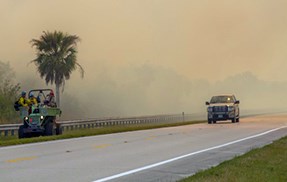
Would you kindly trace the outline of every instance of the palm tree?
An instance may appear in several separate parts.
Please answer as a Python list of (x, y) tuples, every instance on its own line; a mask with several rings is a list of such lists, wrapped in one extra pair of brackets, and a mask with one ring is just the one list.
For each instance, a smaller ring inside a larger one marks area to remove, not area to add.
[(84, 75), (84, 71), (81, 65), (77, 62), (77, 58), (76, 56), (77, 52), (76, 48), (77, 44), (80, 40), (78, 36), (74, 35), (69, 35), (65, 33), (58, 31), (50, 32), (45, 30), (39, 39), (32, 39), (30, 43), (36, 48), (37, 58), (31, 61), (36, 64), (37, 69), (40, 74), (41, 78), (45, 78), (46, 85), (55, 83), (56, 87), (56, 102), (59, 108), (60, 106), (60, 88), (62, 85), (62, 93), (64, 89), (65, 81), (69, 79), (72, 72), (79, 67), (82, 79)]

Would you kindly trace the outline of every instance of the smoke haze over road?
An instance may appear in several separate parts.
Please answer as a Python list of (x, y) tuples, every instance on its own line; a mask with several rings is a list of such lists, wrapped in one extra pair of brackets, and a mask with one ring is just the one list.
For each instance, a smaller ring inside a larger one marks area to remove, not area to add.
[(82, 81), (78, 73), (74, 72), (70, 80), (66, 82), (65, 91), (62, 98), (64, 113), (69, 113), (64, 117), (89, 117), (179, 113), (183, 111), (187, 113), (202, 111), (205, 107), (204, 102), (214, 94), (221, 93), (235, 93), (240, 100), (242, 107), (249, 109), (256, 108), (280, 108), (285, 107), (287, 88), (287, 1), (282, 0), (272, 1), (249, 1), (221, 0), (217, 1), (199, 0), (192, 1), (188, 0), (99, 0), (73, 1), (63, 0), (59, 1), (29, 0), (0, 0), (0, 18), (1, 24), (0, 61), (9, 62), (16, 73), (17, 78), (24, 89), (47, 87), (39, 77), (33, 64), (27, 65), (35, 56), (35, 52), (29, 43), (31, 39), (39, 37), (43, 31), (52, 31), (57, 30), (78, 35), (82, 40), (78, 45), (78, 60), (87, 73)]

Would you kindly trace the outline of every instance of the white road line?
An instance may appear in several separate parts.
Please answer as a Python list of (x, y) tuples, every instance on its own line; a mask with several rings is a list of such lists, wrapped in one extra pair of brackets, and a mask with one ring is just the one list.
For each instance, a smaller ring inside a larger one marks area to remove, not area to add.
[(145, 170), (162, 165), (175, 161), (181, 159), (198, 154), (212, 150), (224, 147), (247, 140), (265, 135), (278, 130), (285, 128), (287, 128), (287, 126), (283, 126), (278, 128), (277, 128), (258, 134), (244, 138), (230, 142), (220, 145), (209, 148), (194, 152), (184, 155), (167, 160), (153, 164), (135, 169), (108, 177), (107, 177), (93, 181), (94, 182), (102, 182), (114, 179), (128, 175), (139, 172)]

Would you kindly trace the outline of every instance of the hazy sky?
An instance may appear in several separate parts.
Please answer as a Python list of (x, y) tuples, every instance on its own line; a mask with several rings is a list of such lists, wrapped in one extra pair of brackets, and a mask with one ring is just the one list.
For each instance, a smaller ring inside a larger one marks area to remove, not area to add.
[[(261, 82), (255, 79), (266, 81), (287, 81), (287, 0), (282, 0), (174, 0), (24, 0), (0, 0), (0, 61), (9, 62), (14, 71), (23, 88), (32, 87), (39, 87), (39, 81), (34, 81), (38, 76), (34, 65), (26, 66), (35, 56), (35, 52), (29, 43), (31, 39), (40, 37), (43, 31), (52, 31), (56, 30), (79, 36), (82, 40), (78, 45), (78, 60), (87, 73), (82, 81), (77, 71), (66, 86), (68, 98), (76, 98), (84, 110), (90, 109), (91, 114), (111, 116), (125, 114), (123, 115), (154, 113), (170, 113), (184, 111), (204, 110), (204, 103), (213, 92), (227, 92), (235, 93), (246, 103), (258, 103), (258, 95), (268, 97), (272, 93), (282, 89), (278, 83), (273, 90), (271, 85), (263, 83), (257, 87), (254, 83)], [(223, 86), (215, 87), (208, 85), (230, 78), (235, 75), (241, 75), (240, 84), (232, 83), (233, 88)], [(272, 98), (275, 107), (286, 92), (282, 91), (277, 99)], [(245, 75), (252, 80), (254, 74), (255, 82), (244, 80)], [(69, 99), (64, 99), (63, 103), (68, 103)]]
[[(85, 69), (89, 79), (93, 72), (102, 68), (111, 69), (118, 69), (127, 65), (148, 63), (172, 69), (181, 74), (193, 79), (203, 78), (213, 81), (220, 80), (228, 76), (246, 71), (250, 71), (261, 79), (268, 80), (287, 80), (287, 0), (281, 0), (270, 1), (266, 0), (219, 0), (215, 1), (209, 0), (86, 0), (82, 1), (70, 0), (0, 0), (0, 20), (1, 24), (0, 33), (1, 38), (0, 45), (0, 60), (10, 62), (12, 67), (18, 72), (26, 68), (27, 63), (34, 58), (34, 51), (28, 42), (33, 38), (38, 38), (43, 31), (51, 31), (58, 30), (78, 35), (82, 40), (78, 46), (78, 59)], [(33, 65), (27, 68), (33, 70)]]

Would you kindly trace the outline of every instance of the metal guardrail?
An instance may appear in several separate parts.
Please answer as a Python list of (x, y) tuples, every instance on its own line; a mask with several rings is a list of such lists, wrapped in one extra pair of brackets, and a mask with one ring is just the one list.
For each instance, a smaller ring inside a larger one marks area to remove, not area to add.
[[(134, 117), (130, 117), (122, 118), (118, 117), (110, 118), (104, 118), (92, 119), (80, 120), (62, 121), (58, 121), (57, 124), (59, 124), (63, 131), (80, 129), (83, 128), (89, 128), (104, 127), (111, 126), (128, 125), (137, 124), (158, 123), (171, 123), (183, 121), (190, 121), (195, 119), (199, 116), (195, 116), (192, 114), (187, 114), (181, 113), (183, 114), (163, 115), (148, 116)], [(0, 136), (12, 136), (16, 135), (17, 132), (18, 134), (18, 129), (21, 124), (6, 124), (4, 125), (0, 125)]]
[(4, 136), (15, 135), (16, 132), (18, 132), (18, 129), (21, 124), (7, 124), (3, 125), (0, 125), (0, 135), (1, 137), (3, 132), (4, 134)]

